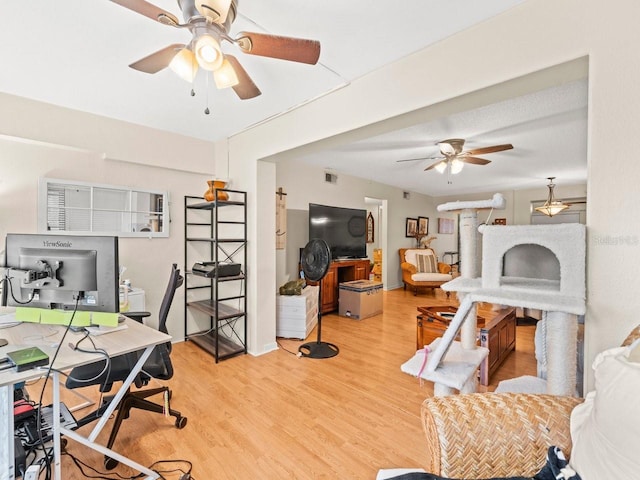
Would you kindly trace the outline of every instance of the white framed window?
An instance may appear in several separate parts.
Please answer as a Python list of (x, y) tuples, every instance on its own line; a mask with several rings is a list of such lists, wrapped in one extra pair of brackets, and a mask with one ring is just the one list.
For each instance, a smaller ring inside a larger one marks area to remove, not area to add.
[(38, 219), (38, 233), (90, 234), (115, 235), (125, 237), (169, 237), (168, 192), (134, 189), (126, 187), (47, 178), (39, 178)]

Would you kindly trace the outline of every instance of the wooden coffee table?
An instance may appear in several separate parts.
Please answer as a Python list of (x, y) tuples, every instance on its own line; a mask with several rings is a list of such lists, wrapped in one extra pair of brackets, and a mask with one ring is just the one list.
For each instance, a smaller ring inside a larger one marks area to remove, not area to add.
[[(480, 383), (486, 387), (489, 383), (489, 378), (516, 346), (516, 308), (509, 307), (496, 311), (492, 310), (490, 305), (480, 304), (477, 311), (484, 316), (478, 316), (478, 345), (489, 348), (489, 355), (480, 366)], [(458, 308), (448, 305), (418, 306), (417, 327), (417, 349), (421, 349), (443, 335)]]

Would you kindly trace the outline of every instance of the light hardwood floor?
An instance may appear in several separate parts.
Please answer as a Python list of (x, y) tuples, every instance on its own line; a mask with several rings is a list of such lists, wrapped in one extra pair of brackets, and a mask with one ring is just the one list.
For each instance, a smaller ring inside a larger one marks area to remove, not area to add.
[[(420, 467), (427, 463), (420, 420), (420, 406), (423, 399), (433, 393), (432, 385), (402, 373), (399, 368), (416, 350), (416, 306), (447, 301), (443, 292), (421, 292), (418, 296), (400, 289), (384, 293), (384, 314), (359, 321), (332, 315), (323, 316), (322, 339), (337, 344), (341, 350), (337, 357), (321, 360), (300, 358), (286, 351), (296, 352), (302, 341), (279, 339), (281, 349), (258, 357), (247, 355), (226, 360), (216, 365), (211, 356), (189, 342), (175, 344), (172, 352), (175, 374), (169, 384), (173, 390), (172, 406), (188, 417), (188, 425), (182, 431), (175, 428), (172, 420), (151, 413), (134, 411), (121, 429), (115, 448), (144, 465), (166, 459), (185, 459), (193, 462), (192, 476), (197, 480), (220, 479), (374, 479), (379, 468)], [(517, 348), (494, 375), (488, 388), (492, 391), (501, 379), (535, 373), (533, 350), (533, 326), (517, 327)], [(67, 450), (102, 471), (102, 457), (70, 441)], [(84, 478), (68, 457), (63, 457), (64, 478), (70, 480)], [(129, 470), (120, 466), (116, 471), (126, 475)], [(179, 478), (178, 474), (165, 474), (166, 479)], [(108, 427), (99, 439), (106, 439)], [(316, 340), (315, 330), (308, 339)], [(179, 315), (177, 306), (173, 313)]]

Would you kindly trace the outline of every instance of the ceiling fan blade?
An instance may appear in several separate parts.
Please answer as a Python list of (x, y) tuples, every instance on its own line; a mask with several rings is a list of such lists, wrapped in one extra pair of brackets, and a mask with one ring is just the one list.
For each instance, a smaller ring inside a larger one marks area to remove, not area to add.
[(458, 157), (459, 160), (466, 163), (480, 165), (485, 165), (492, 162), (488, 160), (476, 157), (466, 156), (462, 156), (464, 157)]
[(272, 35), (249, 32), (240, 32), (236, 42), (243, 51), (249, 54), (274, 58), (309, 64), (316, 64), (319, 58), (320, 52), (320, 42), (313, 40)]
[(230, 55), (225, 55), (225, 57), (229, 62), (233, 68), (240, 83), (232, 87), (239, 98), (243, 100), (253, 98), (261, 95), (261, 92), (236, 58)]
[(468, 150), (462, 153), (464, 155), (480, 155), (484, 154), (498, 152), (513, 149), (513, 145), (509, 144), (503, 144), (501, 145), (497, 145), (493, 146), (474, 149)]
[(129, 67), (145, 73), (154, 74), (167, 67), (173, 58), (179, 51), (186, 46), (183, 44), (172, 44), (137, 61), (129, 65)]
[(414, 161), (431, 160), (437, 160), (442, 161), (446, 159), (445, 157), (421, 157), (419, 158), (406, 159), (396, 160), (397, 164), (398, 163)]
[(110, 0), (113, 2), (158, 22), (169, 25), (177, 25), (181, 22), (173, 14), (144, 0)]
[(445, 159), (443, 158), (430, 165), (423, 170), (427, 171), (432, 169), (444, 161)]

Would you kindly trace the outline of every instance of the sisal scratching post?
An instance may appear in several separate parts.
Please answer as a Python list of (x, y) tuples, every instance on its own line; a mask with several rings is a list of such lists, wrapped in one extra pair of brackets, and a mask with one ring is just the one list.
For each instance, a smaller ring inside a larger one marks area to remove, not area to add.
[(545, 344), (547, 359), (547, 393), (555, 395), (566, 395), (571, 396), (575, 395), (576, 383), (577, 328), (577, 319), (575, 315), (567, 313), (548, 311), (546, 315), (546, 333)]
[[(476, 278), (478, 273), (477, 262), (477, 211), (473, 209), (463, 209), (460, 214), (460, 238), (461, 252), (460, 256), (461, 272), (461, 278)], [(477, 327), (477, 307), (474, 303), (461, 328), (461, 343), (463, 348), (472, 350), (476, 348)], [(462, 302), (464, 294), (460, 293), (458, 299)]]

